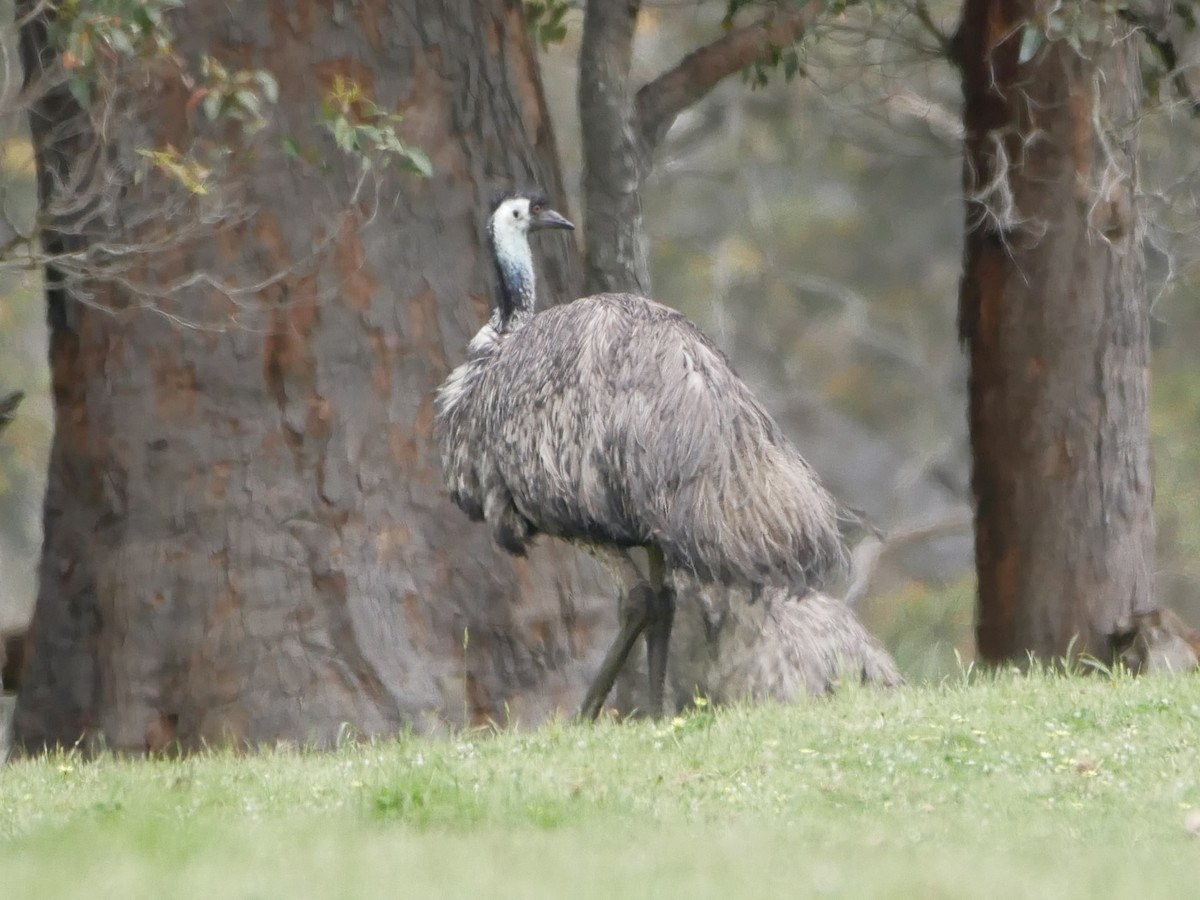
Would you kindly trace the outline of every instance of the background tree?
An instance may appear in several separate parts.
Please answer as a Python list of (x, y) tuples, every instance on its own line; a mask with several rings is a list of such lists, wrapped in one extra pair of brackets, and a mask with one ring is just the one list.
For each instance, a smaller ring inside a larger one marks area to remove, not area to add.
[[(932, 50), (961, 64), (966, 98), (964, 184), (968, 206), (968, 231), (960, 320), (971, 358), (971, 429), (977, 520), (980, 650), (990, 659), (1061, 656), (1069, 646), (1107, 658), (1130, 624), (1153, 608), (1151, 577), (1154, 530), (1150, 507), (1148, 391), (1148, 314), (1136, 166), (1136, 133), (1142, 117), (1138, 48), (1125, 21), (1146, 13), (1136, 5), (1098, 9), (1031, 4), (965, 4), (961, 29), (952, 40), (925, 3), (901, 4), (901, 12), (921, 27)], [(643, 87), (634, 105), (628, 79), (631, 7), (592, 4), (584, 18), (580, 80), (585, 205), (599, 207), (598, 231), (627, 218), (640, 223), (641, 199), (596, 185), (626, 186), (632, 196), (643, 188), (651, 143), (639, 114), (657, 106), (645, 98), (665, 77)], [(645, 286), (636, 226), (608, 243), (607, 268), (620, 274), (608, 286)], [(1151, 40), (1167, 63), (1169, 81), (1187, 93), (1187, 84), (1172, 46), (1156, 31)], [(884, 5), (862, 3), (864, 35), (895, 26)], [(1078, 72), (1057, 56), (1046, 62), (1036, 53), (1046, 38), (1087, 63)], [(993, 81), (1002, 44), (1009, 72), (1022, 52), (1030, 66), (997, 87)], [(989, 337), (978, 331), (982, 290), (995, 291)], [(784, 7), (783, 15), (811, 14), (797, 33), (817, 22), (815, 6)], [(755, 60), (761, 67), (786, 57), (776, 48)], [(1073, 405), (1084, 394), (1094, 398), (1095, 408), (1082, 412)], [(1187, 21), (1175, 4), (1163, 28)], [(1093, 134), (1091, 155), (1079, 157), (1083, 133)], [(1098, 208), (1116, 221), (1111, 229), (1097, 220)], [(1102, 89), (1099, 76), (1111, 69), (1119, 74)], [(1053, 455), (1061, 457), (1057, 475), (1046, 470)], [(1025, 79), (1036, 80), (1046, 95), (1028, 87)], [(747, 4), (730, 3), (728, 17)], [(711, 48), (707, 46), (688, 60), (702, 59)], [(1003, 300), (1011, 289), (1024, 300)]]
[[(20, 391), (13, 391), (0, 396), (0, 436), (15, 417), (16, 411), (24, 397), (24, 393)], [(0, 629), (0, 690), (7, 687), (10, 654), (8, 647), (9, 640), (3, 629)]]
[(970, 417), (979, 583), (978, 649), (987, 660), (1022, 659), (1030, 651), (1047, 660), (1073, 650), (1107, 658), (1120, 622), (1153, 607), (1154, 522), (1148, 403), (1149, 327), (1138, 182), (1138, 131), (1141, 108), (1139, 48), (1126, 21), (1098, 4), (1048, 12), (1039, 4), (968, 0), (957, 36), (964, 94), (966, 237), (959, 329), (970, 356)]
[[(492, 182), (534, 181), (562, 191), (535, 62), (517, 5), (446, 0), (435, 4), (359, 4), (340, 22), (303, 3), (230, 12), (224, 3), (192, 2), (171, 14), (176, 51), (184, 60), (219, 51), (225, 70), (268, 69), (279, 82), (279, 110), (249, 151), (227, 159), (247, 214), (143, 253), (123, 277), (87, 276), (68, 283), (50, 269), (51, 360), (56, 419), (46, 503), (41, 583), (15, 724), (17, 740), (30, 747), (99, 735), (118, 749), (286, 738), (330, 744), (345, 722), (366, 734), (485, 717), (537, 720), (575, 694), (591, 670), (595, 631), (610, 628), (614, 606), (590, 565), (551, 545), (522, 562), (495, 553), (485, 532), (448, 511), (429, 440), (431, 394), (488, 311), (479, 209)], [(210, 128), (189, 107), (205, 103), (179, 78), (149, 85), (135, 66), (116, 73), (115, 85), (137, 101), (123, 127), (100, 132), (54, 72), (71, 69), (50, 14), (41, 7), (21, 31), (27, 71), (50, 85), (32, 109), (43, 198), (90, 149), (97, 176), (113, 180), (113, 221), (48, 221), (46, 241), (70, 240), (74, 254), (119, 239), (141, 244), (177, 173), (150, 171), (139, 184), (126, 164), (141, 145), (188, 147), (195, 129)], [(401, 112), (403, 139), (428, 151), (438, 174), (425, 181), (394, 171), (364, 180), (361, 157), (337, 153), (376, 121), (375, 109)], [(577, 291), (577, 267), (567, 246), (550, 242), (542, 266), (552, 295)], [(220, 269), (224, 283), (190, 276)]]
[(766, 66), (786, 55), (791, 60), (797, 60), (794, 46), (824, 7), (818, 0), (793, 5), (777, 5), (756, 21), (734, 28), (731, 20), (739, 3), (730, 4), (727, 33), (693, 50), (683, 59), (635, 90), (630, 70), (634, 34), (641, 4), (640, 0), (616, 3), (587, 2), (580, 45), (578, 99), (583, 163), (582, 188), (586, 242), (585, 286), (588, 291), (629, 290), (650, 294), (649, 261), (642, 208), (644, 189), (661, 142), (678, 115), (707, 94), (724, 79), (753, 65)]
[[(640, 200), (656, 296), (685, 310), (716, 338), (838, 493), (902, 539), (885, 541), (874, 579), (859, 579), (851, 591), (866, 622), (885, 636), (909, 678), (940, 677), (973, 652), (975, 594), (969, 538), (961, 532), (967, 496), (966, 367), (953, 333), (961, 257), (961, 80), (945, 59), (946, 38), (963, 12), (960, 0), (932, 0), (923, 20), (919, 3), (858, 4), (816, 17), (794, 59), (799, 83), (772, 76), (760, 91), (728, 77), (681, 111), (658, 145)], [(1154, 290), (1155, 377), (1151, 420), (1156, 440), (1161, 597), (1193, 613), (1200, 579), (1200, 520), (1194, 423), (1200, 411), (1200, 372), (1188, 349), (1200, 335), (1194, 280), (1194, 154), (1189, 125), (1169, 120), (1177, 105), (1148, 106), (1140, 120), (1144, 154), (1139, 196), (1154, 214), (1145, 220)], [(287, 88), (309, 108), (288, 107), (289, 121), (258, 132), (276, 184), (293, 193), (306, 188), (314, 146), (340, 169), (321, 187), (331, 222), (343, 221), (356, 186), (369, 209), (378, 181), (335, 153), (332, 133), (314, 125), (313, 98), (328, 99), (331, 77), (317, 89)], [(634, 99), (677, 61), (723, 37), (726, 2), (645, 5), (636, 22), (625, 97)], [(568, 189), (576, 183), (582, 152), (575, 142), (582, 11), (566, 12), (566, 40), (542, 53), (551, 116), (560, 126)], [(440, 646), (455, 661), (436, 671), (435, 709), (461, 719), (463, 683), (490, 684), (480, 625), (472, 626), (464, 653), (460, 611), (450, 603)], [(278, 305), (215, 289), (212, 296), (174, 306), (216, 347), (232, 340), (218, 330), (232, 318), (258, 335), (274, 327)], [(0, 451), (11, 484), (32, 467), (23, 448), (47, 400), (8, 343), (0, 357), (5, 384), (31, 393)], [(412, 143), (441, 119), (429, 110), (447, 108), (469, 122), (478, 101), (460, 97), (443, 80), (443, 105), (417, 108), (418, 90), (382, 96), (383, 110), (406, 109), (400, 133)], [(607, 582), (597, 616), (579, 592), (569, 653), (584, 655), (613, 620)], [(334, 270), (304, 265), (334, 248), (342, 230), (333, 227), (275, 274)], [(253, 52), (239, 31), (239, 55), (217, 54), (228, 73), (269, 69), (266, 50)], [(189, 204), (199, 201), (157, 162), (137, 156), (156, 189)], [(264, 377), (254, 339), (243, 335), (235, 346), (251, 361), (236, 371), (254, 381)], [(486, 304), (480, 296), (475, 312), (441, 343), (449, 362)], [(466, 197), (457, 197), (451, 233), (477, 236)], [(385, 176), (387, 189), (420, 198), (439, 181), (416, 185), (394, 172)], [(21, 302), (0, 302), (0, 329), (9, 342)], [(570, 676), (548, 663), (546, 678), (568, 706)], [(363, 240), (377, 281), (386, 270), (371, 227)], [(540, 608), (518, 605), (515, 618), (538, 636)], [(220, 288), (251, 286), (273, 267), (264, 263)], [(731, 22), (733, 35), (769, 10), (748, 6)], [(1142, 32), (1156, 40), (1186, 27), (1170, 18)], [(542, 170), (503, 163), (521, 183), (543, 181)], [(255, 229), (245, 224), (224, 246), (256, 246)], [(254, 171), (216, 168), (215, 189)], [(200, 99), (188, 133), (211, 134)], [(2, 157), (7, 175), (20, 157), (20, 143), (7, 142)], [(77, 299), (99, 304), (114, 297), (83, 285)], [(471, 155), (500, 144), (488, 136), (464, 144)], [(389, 220), (404, 241), (422, 240), (414, 227)], [(494, 631), (498, 646), (522, 633), (501, 624)], [(1186, 75), (1192, 57), (1182, 50), (1170, 72)], [(468, 80), (494, 64), (460, 62)], [(6, 567), (4, 607), (20, 572)], [(1147, 83), (1151, 97), (1172, 86), (1173, 77)], [(293, 156), (272, 154), (293, 131)], [(125, 146), (166, 150), (157, 140), (128, 141)], [(182, 255), (193, 268), (205, 261), (186, 244)], [(161, 478), (153, 489), (163, 495), (180, 490)], [(196, 56), (189, 56), (191, 77), (203, 78)], [(460, 284), (484, 284), (482, 269)], [(490, 571), (486, 555), (468, 563)], [(299, 38), (288, 51), (306, 57)], [(174, 450), (202, 440), (193, 433)]]

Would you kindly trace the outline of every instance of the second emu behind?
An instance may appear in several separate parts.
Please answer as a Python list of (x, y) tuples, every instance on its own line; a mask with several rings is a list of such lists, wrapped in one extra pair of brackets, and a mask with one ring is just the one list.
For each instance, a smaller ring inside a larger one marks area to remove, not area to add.
[[(580, 715), (595, 719), (637, 637), (646, 632), (651, 714), (660, 715), (674, 598), (670, 572), (682, 568), (703, 581), (750, 587), (780, 585), (804, 592), (845, 561), (834, 501), (781, 430), (730, 367), (720, 350), (681, 314), (644, 297), (621, 293), (596, 294), (535, 313), (535, 276), (528, 234), (541, 230), (574, 228), (536, 193), (503, 195), (493, 208), (486, 228), (500, 288), (494, 315), (469, 344), (467, 360), (438, 388), (436, 425), (444, 479), (453, 500), (474, 520), (486, 520), (498, 545), (519, 556), (539, 532), (583, 544), (609, 561), (623, 585), (620, 630), (583, 702)], [(650, 563), (645, 577), (628, 552), (643, 547)]]

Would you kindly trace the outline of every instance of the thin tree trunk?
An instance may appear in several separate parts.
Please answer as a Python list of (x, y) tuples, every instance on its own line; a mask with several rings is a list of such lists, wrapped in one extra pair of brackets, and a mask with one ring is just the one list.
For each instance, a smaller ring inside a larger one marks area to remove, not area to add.
[(631, 291), (647, 295), (650, 290), (648, 251), (642, 208), (643, 186), (651, 165), (651, 150), (634, 123), (634, 91), (630, 83), (632, 45), (640, 0), (591, 1), (586, 7), (579, 61), (578, 103), (583, 153), (582, 185), (584, 202), (584, 234), (586, 239), (585, 288), (589, 293), (605, 291)]
[[(179, 317), (211, 320), (213, 313), (252, 314), (266, 326), (214, 332), (180, 327), (163, 315), (133, 309), (136, 299), (120, 281), (93, 284), (96, 297), (117, 316), (52, 292), (51, 356), (57, 425), (50, 465), (41, 582), (15, 725), (17, 740), (30, 749), (95, 737), (120, 750), (288, 739), (328, 746), (346, 724), (366, 734), (510, 716), (528, 723), (575, 704), (616, 621), (613, 596), (593, 565), (549, 541), (522, 562), (497, 553), (485, 531), (455, 511), (443, 491), (431, 440), (432, 390), (460, 358), (489, 307), (482, 221), (489, 187), (537, 182), (561, 197), (554, 142), (518, 0), (357, 1), (339, 18), (313, 0), (241, 5), (195, 0), (173, 18), (185, 54), (213, 53), (232, 66), (264, 67), (280, 81), (282, 128), (262, 148), (246, 177), (246, 203), (258, 212), (243, 224), (156, 254), (143, 267), (160, 280), (208, 268), (244, 284), (283, 274), (236, 310), (213, 290), (190, 288), (160, 310)], [(402, 137), (429, 152), (437, 172), (431, 180), (389, 173), (377, 208), (349, 201), (359, 167), (314, 126), (322, 97), (336, 75), (353, 77), (386, 108), (403, 112)], [(146, 128), (113, 136), (112, 155), (127, 159), (152, 127), (161, 143), (182, 141), (184, 97), (164, 89), (147, 106)], [(574, 249), (564, 241), (543, 241), (545, 281), (551, 295), (575, 296), (580, 282)], [(283, 134), (318, 149), (327, 174), (283, 155)], [(63, 125), (62, 95), (39, 102), (33, 122)], [(37, 21), (26, 31), (27, 65), (50, 51)], [(38, 163), (48, 173), (73, 147), (42, 142)], [(133, 210), (148, 197), (132, 189), (125, 200)]]
[(1115, 15), (1105, 19), (1098, 37), (1076, 52), (1066, 40), (1048, 40), (1026, 64), (1018, 61), (1026, 23), (1035, 12), (1033, 0), (967, 0), (957, 41), (964, 80), (966, 238), (959, 327), (970, 356), (970, 422), (979, 586), (978, 645), (985, 660), (1024, 660), (1028, 651), (1048, 659), (1074, 650), (1106, 657), (1121, 619), (1151, 608), (1154, 531), (1148, 409), (1148, 326), (1136, 160), (1141, 87), (1137, 45)]

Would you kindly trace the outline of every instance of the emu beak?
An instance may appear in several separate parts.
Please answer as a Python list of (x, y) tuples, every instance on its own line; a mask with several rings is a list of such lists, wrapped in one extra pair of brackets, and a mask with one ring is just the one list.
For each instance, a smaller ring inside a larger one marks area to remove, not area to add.
[(552, 209), (545, 208), (532, 219), (530, 225), (530, 232), (548, 229), (559, 229), (574, 230), (575, 226), (568, 220)]

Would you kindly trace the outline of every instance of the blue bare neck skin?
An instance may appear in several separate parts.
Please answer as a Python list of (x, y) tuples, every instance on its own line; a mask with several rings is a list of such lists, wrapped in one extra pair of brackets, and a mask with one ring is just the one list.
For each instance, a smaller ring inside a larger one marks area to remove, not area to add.
[(530, 248), (527, 239), (509, 240), (506, 247), (498, 243), (494, 235), (489, 231), (489, 239), (496, 270), (499, 289), (497, 308), (500, 331), (507, 331), (534, 312), (536, 301), (536, 280)]

